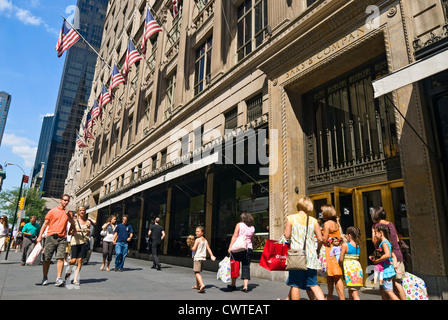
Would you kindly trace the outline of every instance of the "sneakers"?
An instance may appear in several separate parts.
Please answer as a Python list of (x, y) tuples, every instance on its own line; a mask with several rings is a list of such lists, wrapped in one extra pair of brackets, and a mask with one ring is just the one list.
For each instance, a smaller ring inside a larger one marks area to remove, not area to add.
[(63, 285), (64, 285), (64, 280), (61, 278), (57, 278), (55, 284), (55, 286), (59, 287)]
[(44, 277), (42, 280), (42, 281), (41, 285), (44, 286), (46, 286), (48, 284), (48, 280), (47, 277)]

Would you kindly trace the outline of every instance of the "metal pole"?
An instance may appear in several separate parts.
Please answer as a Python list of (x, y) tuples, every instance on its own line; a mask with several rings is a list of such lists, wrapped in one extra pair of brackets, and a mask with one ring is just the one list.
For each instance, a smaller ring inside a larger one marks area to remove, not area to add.
[(14, 228), (15, 222), (16, 224), (17, 214), (18, 208), (21, 196), (24, 178), (26, 177), (23, 174), (17, 201), (17, 202), (14, 215), (13, 224), (11, 230), (12, 230), (11, 233), (10, 241), (8, 242), (5, 259), (6, 261), (8, 258), (8, 256), (9, 252), (13, 237)]

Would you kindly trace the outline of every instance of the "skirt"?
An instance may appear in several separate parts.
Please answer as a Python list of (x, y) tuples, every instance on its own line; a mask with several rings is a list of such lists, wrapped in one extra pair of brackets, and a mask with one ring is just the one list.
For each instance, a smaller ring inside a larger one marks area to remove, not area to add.
[(359, 261), (359, 255), (346, 255), (343, 262), (344, 274), (345, 281), (348, 288), (359, 288), (363, 286), (363, 273), (361, 265)]

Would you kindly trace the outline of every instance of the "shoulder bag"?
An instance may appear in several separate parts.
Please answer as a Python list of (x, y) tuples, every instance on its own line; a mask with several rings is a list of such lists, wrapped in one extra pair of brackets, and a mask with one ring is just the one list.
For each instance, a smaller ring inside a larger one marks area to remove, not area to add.
[(305, 236), (304, 245), (302, 250), (298, 249), (289, 249), (288, 251), (286, 263), (286, 269), (287, 271), (294, 270), (307, 270), (306, 261), (306, 242), (308, 230), (309, 215), (307, 215), (306, 224), (306, 231)]

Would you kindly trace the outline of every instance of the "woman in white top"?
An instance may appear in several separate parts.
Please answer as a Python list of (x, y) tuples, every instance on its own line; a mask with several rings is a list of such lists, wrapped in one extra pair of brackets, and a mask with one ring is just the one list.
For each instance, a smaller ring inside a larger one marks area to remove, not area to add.
[(2, 251), (6, 251), (6, 243), (7, 237), (9, 233), (9, 228), (8, 219), (6, 215), (4, 215), (0, 217), (0, 254)]
[[(103, 241), (102, 251), (103, 253), (103, 263), (100, 269), (102, 271), (103, 271), (105, 266), (107, 271), (111, 271), (109, 267), (112, 260), (113, 251), (114, 249), (114, 245), (113, 241), (114, 231), (116, 227), (116, 216), (111, 215), (108, 219), (106, 223), (102, 226), (102, 233), (106, 233), (102, 241)], [(107, 260), (107, 264), (106, 266), (106, 262)]]
[(78, 277), (82, 266), (82, 260), (86, 258), (88, 249), (87, 242), (89, 241), (91, 222), (87, 219), (85, 207), (79, 207), (75, 219), (75, 228), (76, 232), (72, 231), (70, 243), (71, 245), (71, 258), (69, 262), (70, 266), (66, 274), (66, 280), (70, 277), (71, 273), (72, 266), (76, 264), (77, 268), (75, 271), (74, 277), (73, 284), (79, 285)]

